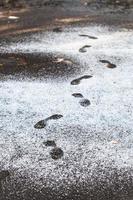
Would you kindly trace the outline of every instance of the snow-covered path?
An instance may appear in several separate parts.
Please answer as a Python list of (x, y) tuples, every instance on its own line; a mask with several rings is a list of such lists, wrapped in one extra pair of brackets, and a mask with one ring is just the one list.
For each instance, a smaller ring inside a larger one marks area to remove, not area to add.
[[(133, 72), (133, 31), (127, 30), (116, 30), (110, 27), (94, 26), (88, 27), (66, 29), (61, 33), (55, 33), (47, 32), (33, 35), (29, 38), (25, 38), (24, 42), (13, 43), (4, 47), (0, 51), (7, 53), (50, 53), (54, 54), (59, 57), (65, 57), (79, 63), (80, 67), (79, 77), (85, 74), (94, 76), (90, 79), (82, 80), (79, 85), (70, 85), (70, 78), (58, 82), (58, 80), (48, 80), (43, 82), (38, 79), (34, 81), (14, 81), (8, 80), (0, 83), (0, 161), (3, 169), (15, 170), (22, 174), (27, 173), (28, 177), (27, 181), (34, 183), (39, 188), (48, 187), (58, 189), (65, 187), (66, 189), (64, 193), (59, 195), (67, 195), (71, 185), (80, 184), (89, 182), (91, 189), (95, 186), (97, 180), (97, 184), (104, 181), (111, 185), (115, 181), (111, 176), (114, 171), (118, 171), (118, 173), (124, 173), (123, 169), (130, 169), (128, 176), (133, 180), (132, 166), (133, 166)], [(56, 161), (52, 160), (49, 153), (50, 149), (44, 146), (43, 142), (48, 139), (55, 140), (57, 144), (64, 152), (62, 159)], [(55, 113), (62, 114), (64, 117), (56, 121), (51, 121), (45, 129), (39, 130), (34, 129), (34, 124), (40, 120), (44, 119)], [(74, 92), (83, 94), (84, 97), (90, 100), (91, 105), (87, 107), (82, 107), (79, 103), (79, 99), (72, 96)], [(116, 64), (117, 68), (111, 69), (99, 61), (104, 59)], [(83, 45), (92, 45), (88, 48), (86, 53), (80, 53), (79, 50)], [(85, 34), (98, 37), (95, 40), (78, 36), (81, 34)], [(120, 174), (119, 187), (123, 187), (121, 182), (124, 178)], [(73, 79), (78, 78), (78, 76), (73, 73)], [(108, 176), (103, 173), (103, 171), (108, 172)], [(114, 193), (117, 193), (117, 188), (114, 188)], [(99, 168), (103, 170), (100, 174)]]

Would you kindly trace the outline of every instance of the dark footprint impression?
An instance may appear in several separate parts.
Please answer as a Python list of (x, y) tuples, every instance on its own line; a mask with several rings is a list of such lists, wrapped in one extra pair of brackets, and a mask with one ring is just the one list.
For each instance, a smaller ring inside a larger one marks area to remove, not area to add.
[(80, 93), (73, 93), (72, 96), (74, 96), (76, 98), (81, 98), (81, 100), (79, 102), (80, 105), (84, 107), (86, 107), (90, 105), (91, 104), (90, 100), (84, 98), (84, 96)]
[(91, 103), (90, 104), (90, 100), (84, 98), (82, 99), (81, 99), (79, 103), (80, 103), (80, 105), (84, 107), (88, 107)]
[(79, 52), (83, 53), (87, 52), (87, 48), (88, 48), (92, 47), (90, 45), (87, 45), (83, 46), (83, 47), (79, 49)]
[(84, 34), (81, 34), (78, 36), (85, 37), (92, 39), (99, 39), (96, 37)]
[(118, 67), (116, 65), (106, 60), (99, 60), (101, 63), (108, 64), (105, 66), (112, 69)]
[(72, 96), (74, 96), (76, 98), (83, 98), (83, 95), (80, 93), (73, 93)]
[(81, 80), (86, 79), (92, 78), (94, 76), (90, 75), (85, 75), (83, 76), (73, 80), (72, 82), (71, 80), (71, 85), (76, 85), (80, 84)]
[(58, 114), (54, 114), (56, 115), (53, 115), (45, 119), (38, 122), (34, 125), (34, 128), (39, 129), (45, 128), (44, 127), (48, 124), (46, 123), (50, 120), (57, 120), (63, 117), (63, 115)]
[(56, 147), (56, 144), (54, 140), (48, 140), (42, 143), (47, 147)]
[(52, 149), (50, 153), (52, 159), (56, 160), (61, 158), (64, 154), (63, 150), (61, 149), (62, 148), (56, 147)]
[(79, 102), (81, 106), (86, 107), (90, 105), (91, 104), (89, 100), (84, 98), (84, 96), (80, 93), (73, 93), (72, 96), (74, 96), (76, 98), (81, 98), (81, 100)]
[(49, 120), (55, 120), (59, 119), (63, 117), (63, 115), (59, 114), (55, 114), (51, 116), (45, 119)]

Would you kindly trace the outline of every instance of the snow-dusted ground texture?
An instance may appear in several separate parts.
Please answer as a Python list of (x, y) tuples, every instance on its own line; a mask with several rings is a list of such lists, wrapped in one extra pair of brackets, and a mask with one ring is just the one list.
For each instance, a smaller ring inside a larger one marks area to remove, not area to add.
[[(53, 33), (47, 32), (33, 35), (22, 42), (13, 43), (9, 46), (1, 48), (0, 52), (47, 53), (57, 54), (60, 57), (64, 56), (80, 64), (80, 69), (79, 76), (73, 74), (73, 79), (85, 74), (94, 76), (90, 79), (82, 80), (80, 84), (75, 86), (70, 84), (71, 79), (65, 79), (61, 82), (55, 80), (39, 81), (39, 79), (35, 81), (0, 81), (0, 157), (1, 169), (9, 169), (11, 174), (11, 181), (7, 182), (8, 188), (10, 192), (14, 180), (20, 182), (20, 177), (26, 177), (22, 188), (33, 188), (40, 193), (46, 200), (46, 188), (49, 188), (49, 195), (55, 193), (59, 197), (56, 199), (66, 198), (74, 187), (75, 194), (79, 195), (79, 188), (85, 192), (86, 190), (87, 199), (102, 199), (102, 193), (106, 193), (111, 190), (111, 195), (119, 195), (114, 199), (127, 199), (127, 185), (132, 188), (133, 176), (133, 74), (133, 31), (127, 30), (117, 30), (107, 27), (94, 26), (66, 29), (61, 33)], [(64, 156), (60, 159), (56, 161), (51, 159), (50, 152), (51, 148), (43, 146), (43, 142), (48, 139), (53, 139), (64, 152)], [(34, 124), (43, 119), (57, 113), (63, 115), (63, 118), (49, 122), (45, 129), (39, 130), (34, 129)], [(72, 96), (74, 92), (82, 93), (84, 97), (90, 100), (91, 105), (87, 107), (82, 107), (79, 103), (79, 99)], [(111, 69), (107, 68), (105, 64), (99, 62), (100, 59), (108, 60), (117, 65), (117, 68)], [(86, 53), (80, 53), (78, 49), (85, 45), (91, 45), (92, 47), (88, 49)], [(84, 37), (80, 37), (79, 34), (86, 34), (99, 37), (95, 40)], [(3, 190), (6, 194), (7, 186), (3, 185)], [(105, 196), (105, 200), (109, 199), (109, 195)], [(25, 194), (26, 189), (23, 189), (22, 193)], [(93, 188), (98, 188), (95, 192)]]

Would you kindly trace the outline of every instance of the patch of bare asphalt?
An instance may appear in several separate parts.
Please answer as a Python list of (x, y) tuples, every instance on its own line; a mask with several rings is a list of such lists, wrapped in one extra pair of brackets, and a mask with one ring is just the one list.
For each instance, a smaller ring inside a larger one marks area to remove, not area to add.
[(0, 75), (1, 79), (5, 79), (9, 78), (9, 76), (16, 79), (17, 78), (25, 77), (34, 78), (39, 78), (37, 77), (44, 79), (51, 78), (55, 79), (56, 78), (70, 77), (74, 74), (77, 74), (80, 69), (78, 63), (64, 62), (56, 62), (57, 58), (55, 55), (49, 54), (29, 54), (24, 54), (20, 53), (16, 54), (8, 53), (10, 54), (0, 54)]
[[(76, 5), (66, 4), (63, 6), (43, 6), (39, 8), (33, 6), (31, 9), (31, 7), (11, 9), (2, 9), (0, 13), (0, 37), (2, 38), (11, 35), (16, 35), (33, 32), (44, 31), (49, 29), (49, 30), (54, 28), (56, 31), (56, 27), (61, 26), (67, 26), (72, 24), (74, 25), (95, 23), (100, 24), (116, 25), (117, 26), (127, 28), (133, 28), (132, 17), (133, 19), (133, 13), (132, 9), (126, 9), (120, 10), (116, 7), (113, 9), (109, 9), (108, 6), (103, 8), (94, 9), (93, 7), (82, 4)], [(8, 17), (13, 16), (17, 17), (16, 19), (11, 18), (11, 19)], [(54, 8), (54, 13), (53, 11)]]

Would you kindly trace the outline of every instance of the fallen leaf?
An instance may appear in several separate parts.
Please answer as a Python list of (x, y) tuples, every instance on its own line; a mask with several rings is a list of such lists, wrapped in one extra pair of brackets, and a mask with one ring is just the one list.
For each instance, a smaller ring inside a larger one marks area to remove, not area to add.
[(53, 62), (57, 63), (60, 63), (64, 61), (64, 58), (57, 58), (57, 60)]
[(74, 63), (70, 60), (62, 58), (57, 58), (57, 60), (53, 62), (58, 63), (63, 63), (61, 62), (68, 64), (72, 64)]
[(76, 22), (85, 21), (87, 19), (85, 18), (81, 17), (83, 18), (67, 18), (61, 19), (57, 19), (54, 21), (67, 23)]
[(114, 144), (118, 144), (119, 142), (115, 140), (112, 140), (111, 143)]
[(19, 19), (19, 17), (15, 16), (9, 16), (8, 19)]

